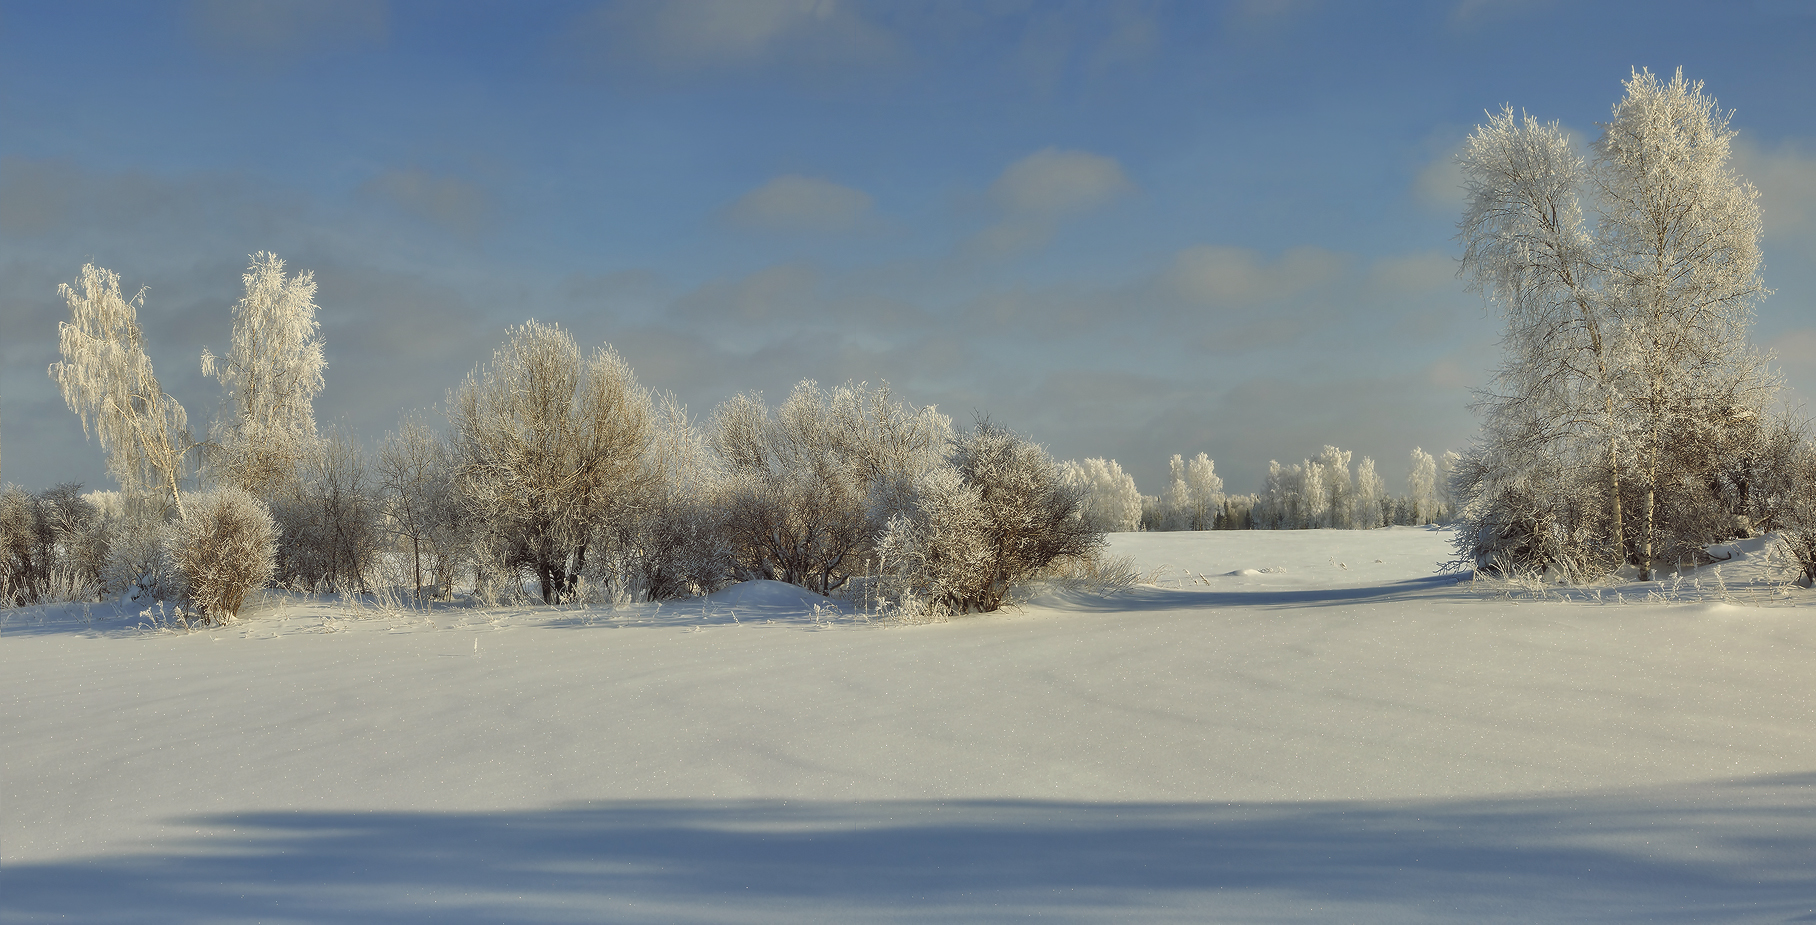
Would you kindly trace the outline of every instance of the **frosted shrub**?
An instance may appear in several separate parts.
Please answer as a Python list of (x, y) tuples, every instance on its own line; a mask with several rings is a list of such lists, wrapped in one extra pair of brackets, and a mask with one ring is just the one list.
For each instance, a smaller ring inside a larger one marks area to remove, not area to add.
[(279, 528), (277, 578), (282, 585), (313, 590), (367, 591), (369, 574), (383, 546), (382, 508), (360, 447), (345, 433), (337, 433), (312, 456), (300, 480), (273, 500), (270, 510)]
[(1799, 574), (1799, 583), (1806, 587), (1816, 587), (1816, 446), (1806, 445), (1799, 448), (1786, 467), (1785, 494), (1779, 518), (1779, 542)]
[(243, 489), (229, 487), (190, 496), (185, 506), (188, 516), (170, 538), (168, 552), (187, 585), (187, 596), (207, 622), (218, 624), (233, 622), (249, 595), (266, 584), (275, 570), (277, 528), (266, 508)]
[(963, 612), (982, 599), (995, 574), (990, 525), (979, 490), (951, 466), (942, 466), (924, 475), (914, 487), (912, 507), (893, 516), (877, 546), (886, 577), (883, 584), (885, 603), (908, 613), (935, 616)]
[(917, 408), (895, 401), (887, 387), (848, 384), (828, 392), (809, 381), (800, 383), (773, 415), (756, 395), (739, 395), (716, 408), (708, 427), (708, 439), (722, 473), (716, 491), (731, 552), (734, 578), (783, 580), (825, 594), (840, 589), (871, 560), (876, 539), (891, 518), (906, 507), (904, 488), (937, 465), (951, 433), (949, 419), (931, 407)]
[(107, 546), (100, 581), (106, 592), (121, 594), (129, 600), (151, 601), (180, 597), (183, 592), (183, 580), (167, 552), (171, 537), (178, 525), (174, 519), (167, 519), (159, 499), (121, 495), (117, 508), (110, 507), (103, 515)]
[(381, 442), (375, 466), (377, 497), (384, 530), (392, 539), (396, 553), (406, 561), (418, 604), (450, 593), (454, 570), (462, 550), (458, 504), (451, 484), (453, 469), (446, 444), (434, 435), (420, 418), (408, 418)]
[[(511, 331), (489, 363), (476, 367), (450, 396), (450, 442), (457, 488), (469, 519), (492, 534), (475, 547), (499, 553), (504, 571), (534, 575), (543, 601), (552, 604), (573, 599), (600, 523), (632, 508), (646, 490), (645, 454), (651, 439), (652, 405), (627, 363), (607, 344), (584, 356), (572, 337), (557, 327), (532, 321)], [(492, 578), (513, 579), (487, 568), (482, 585)]]
[(37, 512), (36, 499), (22, 488), (8, 485), (0, 493), (0, 605), (11, 607), (35, 603), (41, 598), (48, 567), (48, 537)]
[(645, 458), (647, 491), (627, 519), (623, 544), (630, 552), (624, 572), (625, 593), (648, 600), (668, 600), (716, 592), (728, 580), (732, 570), (732, 552), (714, 492), (722, 475), (704, 438), (693, 425), (684, 406), (672, 394), (663, 393), (656, 402), (656, 427)]
[(1620, 565), (1618, 557), (1596, 532), (1604, 528), (1596, 467), (1585, 460), (1502, 458), (1479, 445), (1458, 460), (1454, 477), (1458, 496), (1472, 499), (1455, 515), (1455, 542), (1459, 555), (1455, 564), (1505, 575), (1548, 575), (1574, 582), (1597, 579)]
[(99, 509), (82, 496), (79, 484), (65, 483), (35, 496), (16, 486), (7, 486), (0, 494), (0, 607), (49, 602), (91, 600), (101, 592), (108, 537)]
[(1093, 555), (1102, 546), (1103, 534), (1078, 515), (1083, 493), (1064, 482), (1060, 469), (1041, 447), (1017, 435), (983, 421), (955, 440), (947, 464), (916, 480), (912, 509), (893, 517), (878, 547), (888, 582), (903, 597), (913, 599), (928, 613), (988, 612), (1001, 608), (1013, 590), (1060, 559)]

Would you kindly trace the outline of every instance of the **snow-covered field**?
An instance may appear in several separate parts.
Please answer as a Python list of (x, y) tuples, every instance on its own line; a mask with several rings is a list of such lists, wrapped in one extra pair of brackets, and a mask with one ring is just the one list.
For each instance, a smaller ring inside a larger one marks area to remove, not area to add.
[(740, 586), (707, 601), (630, 608), (351, 614), (318, 600), (268, 599), (232, 628), (186, 633), (136, 631), (139, 615), (66, 608), (8, 612), (1, 628), (0, 922), (369, 922), (1364, 921), (1816, 921), (1816, 593), (1771, 591), (1757, 541), (1716, 572), (1585, 595), (1487, 594), (1433, 568), (1450, 550), (1443, 531), (1391, 530), (1116, 535), (1114, 551), (1172, 570), (1157, 584), (1109, 594), (1050, 590), (1017, 611), (918, 626), (880, 626), (774, 586)]

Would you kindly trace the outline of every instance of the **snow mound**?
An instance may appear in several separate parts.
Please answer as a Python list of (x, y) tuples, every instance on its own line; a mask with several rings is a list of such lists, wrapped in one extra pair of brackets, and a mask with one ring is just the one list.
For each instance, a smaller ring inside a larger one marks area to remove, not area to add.
[(792, 611), (809, 611), (817, 607), (837, 606), (838, 602), (796, 585), (774, 580), (750, 580), (733, 585), (709, 596), (706, 600), (719, 605)]
[(1253, 576), (1261, 574), (1263, 570), (1252, 568), (1243, 568), (1227, 573), (1230, 576)]

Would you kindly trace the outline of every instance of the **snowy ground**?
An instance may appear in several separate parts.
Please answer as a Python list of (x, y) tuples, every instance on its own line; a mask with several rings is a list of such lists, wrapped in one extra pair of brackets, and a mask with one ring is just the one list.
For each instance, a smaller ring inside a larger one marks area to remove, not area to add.
[(1679, 580), (1571, 593), (1475, 588), (1433, 568), (1450, 554), (1445, 532), (1392, 530), (1117, 535), (1114, 550), (1171, 571), (1156, 585), (1110, 594), (1051, 590), (1016, 612), (921, 626), (878, 626), (773, 586), (742, 586), (700, 603), (608, 609), (350, 615), (321, 601), (270, 599), (235, 627), (194, 633), (140, 632), (138, 615), (66, 608), (7, 612), (0, 627), (0, 922), (420, 922), (1317, 921), (1816, 921), (1816, 594), (1771, 589), (1760, 541)]

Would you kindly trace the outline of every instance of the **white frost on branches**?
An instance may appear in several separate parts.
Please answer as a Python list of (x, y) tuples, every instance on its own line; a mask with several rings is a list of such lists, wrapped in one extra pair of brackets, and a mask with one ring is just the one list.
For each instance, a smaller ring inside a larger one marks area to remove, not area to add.
[(57, 382), (67, 404), (80, 418), (86, 434), (92, 423), (94, 435), (108, 454), (108, 469), (127, 495), (155, 494), (182, 512), (181, 484), (186, 476), (185, 457), (192, 444), (182, 406), (162, 392), (143, 346), (144, 337), (135, 315), (144, 302), (144, 289), (129, 300), (121, 297), (118, 274), (85, 263), (75, 286), (63, 284), (57, 289), (71, 310), (71, 321), (59, 324), (59, 347), (63, 359), (49, 367), (49, 376)]
[(254, 255), (243, 279), (246, 294), (233, 307), (232, 345), (224, 356), (217, 356), (205, 349), (200, 357), (203, 374), (219, 379), (225, 393), (214, 428), (210, 465), (214, 482), (236, 485), (262, 497), (294, 482), (304, 462), (317, 451), (319, 444), (312, 401), (324, 386), (325, 361), (314, 300), (316, 285), (308, 270), (286, 278), (284, 261), (267, 251)]
[(1696, 484), (1720, 484), (1721, 468), (1745, 456), (1778, 383), (1746, 340), (1756, 302), (1768, 294), (1760, 279), (1758, 191), (1730, 170), (1731, 117), (1680, 71), (1669, 82), (1637, 70), (1586, 163), (1559, 127), (1504, 109), (1472, 133), (1461, 159), (1470, 202), (1460, 226), (1464, 275), (1506, 318), (1506, 362), (1476, 406), (1485, 415), (1482, 442), (1457, 468), (1475, 530), (1465, 541), (1472, 556), (1513, 555), (1541, 567), (1559, 555), (1573, 556), (1571, 568), (1592, 573), (1631, 560), (1646, 577), (1657, 557), (1719, 538), (1701, 535), (1711, 500)]
[(1142, 511), (1141, 496), (1132, 476), (1124, 472), (1116, 461), (1099, 458), (1088, 458), (1081, 462), (1073, 460), (1062, 463), (1062, 480), (1082, 495), (1081, 516), (1098, 532), (1131, 532), (1139, 529)]

